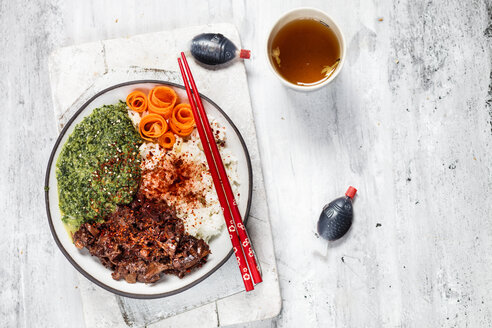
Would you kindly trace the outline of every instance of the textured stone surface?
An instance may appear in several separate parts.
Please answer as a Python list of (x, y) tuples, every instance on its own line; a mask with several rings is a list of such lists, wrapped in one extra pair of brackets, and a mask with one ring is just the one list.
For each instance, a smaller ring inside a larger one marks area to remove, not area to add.
[[(48, 154), (57, 135), (48, 79), (48, 53), (62, 46), (202, 24), (225, 22), (236, 24), (244, 46), (252, 49), (254, 58), (246, 64), (274, 240), (282, 297), (282, 313), (276, 320), (247, 325), (255, 327), (492, 327), (491, 267), (492, 220), (492, 89), (491, 85), (492, 7), (490, 0), (450, 1), (373, 0), (361, 1), (284, 0), (264, 1), (179, 1), (170, 6), (168, 1), (105, 1), (91, 0), (74, 2), (41, 0), (36, 2), (0, 1), (0, 74), (0, 93), (3, 103), (0, 133), (0, 170), (0, 205), (5, 223), (1, 227), (0, 249), (6, 256), (0, 265), (0, 326), (83, 327), (83, 317), (76, 274), (54, 245), (46, 224), (42, 187)], [(286, 89), (271, 74), (262, 53), (267, 29), (282, 12), (300, 6), (315, 6), (328, 12), (342, 26), (348, 46), (346, 65), (334, 84), (307, 96)], [(330, 246), (315, 237), (315, 223), (323, 205), (344, 192), (348, 183), (358, 187), (353, 227), (346, 238)], [(203, 313), (204, 326), (217, 324), (208, 320), (211, 308)], [(177, 321), (174, 326), (186, 326), (186, 319), (175, 317)]]
[[(117, 296), (109, 297), (104, 290), (97, 288), (81, 276), (79, 280), (86, 325), (90, 327), (123, 326), (143, 327), (153, 324), (165, 325), (164, 321), (174, 322), (173, 316), (185, 312), (190, 319), (202, 317), (203, 309), (195, 308), (214, 302), (216, 310), (210, 325), (247, 322), (275, 317), (279, 313), (281, 301), (266, 200), (250, 100), (244, 65), (241, 61), (214, 72), (197, 66), (190, 59), (190, 65), (200, 91), (218, 104), (232, 119), (242, 134), (250, 154), (254, 181), (251, 210), (251, 219), (248, 223), (249, 235), (255, 247), (264, 274), (262, 286), (247, 296), (240, 292), (245, 289), (239, 275), (236, 259), (233, 257), (204, 282), (186, 291), (168, 298), (152, 300), (135, 300)], [(66, 122), (87, 100), (105, 88), (121, 83), (134, 80), (157, 79), (181, 84), (176, 57), (179, 52), (186, 49), (187, 40), (202, 32), (219, 32), (229, 36), (233, 42), (240, 46), (239, 34), (233, 24), (214, 24), (139, 35), (132, 37), (101, 41), (58, 49), (49, 58), (50, 74), (55, 115), (61, 128)], [(235, 295), (234, 300), (248, 313), (254, 309), (261, 308), (254, 316), (246, 315), (226, 316), (230, 295)], [(128, 49), (147, 49), (140, 52), (129, 52)], [(82, 76), (92, 77), (83, 79), (72, 78), (71, 71), (75, 77)], [(222, 82), (229, 88), (217, 88)]]

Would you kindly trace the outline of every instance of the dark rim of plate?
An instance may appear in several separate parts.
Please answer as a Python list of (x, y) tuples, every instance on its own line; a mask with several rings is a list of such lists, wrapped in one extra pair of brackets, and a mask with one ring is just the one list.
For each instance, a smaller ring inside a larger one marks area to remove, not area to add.
[[(128, 293), (108, 286), (95, 278), (83, 269), (68, 253), (58, 238), (52, 220), (50, 211), (49, 190), (50, 173), (54, 157), (64, 135), (73, 122), (84, 109), (98, 97), (114, 89), (125, 86), (144, 83), (151, 83), (171, 86), (178, 88), (185, 89), (183, 85), (165, 81), (155, 80), (136, 80), (122, 83), (112, 86), (101, 91), (88, 100), (70, 119), (65, 125), (57, 139), (53, 147), (48, 163), (45, 179), (45, 202), (49, 225), (53, 237), (60, 250), (72, 265), (83, 275), (88, 279), (99, 286), (111, 292), (121, 296), (140, 299), (150, 299), (161, 298), (174, 295), (184, 291), (196, 285), (204, 280), (211, 275), (223, 265), (233, 254), (232, 248), (227, 256), (222, 260), (213, 268), (203, 276), (187, 285), (178, 289), (169, 292), (157, 294), (142, 294)], [(252, 197), (253, 177), (250, 156), (244, 140), (238, 129), (230, 118), (217, 104), (207, 97), (200, 93), (200, 97), (207, 101), (219, 111), (232, 127), (239, 138), (245, 154), (247, 162), (249, 181), (248, 200), (245, 215), (243, 219), (245, 224), (247, 223), (251, 206)]]

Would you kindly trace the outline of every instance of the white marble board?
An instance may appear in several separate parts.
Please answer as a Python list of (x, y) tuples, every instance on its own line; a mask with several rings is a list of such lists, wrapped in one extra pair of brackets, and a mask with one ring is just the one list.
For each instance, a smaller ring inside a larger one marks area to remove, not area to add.
[[(178, 295), (156, 300), (135, 300), (113, 295), (89, 282), (79, 274), (79, 287), (83, 304), (86, 327), (127, 326), (175, 326), (185, 317), (187, 324), (195, 320), (204, 326), (228, 325), (272, 318), (280, 312), (281, 301), (263, 180), (244, 64), (239, 62), (220, 70), (207, 70), (190, 62), (199, 90), (218, 104), (234, 121), (244, 138), (251, 156), (254, 180), (253, 199), (248, 229), (258, 255), (265, 280), (252, 292), (245, 294), (237, 269), (237, 265), (233, 257), (211, 276), (198, 285)], [(65, 47), (54, 51), (50, 57), (49, 67), (55, 115), (59, 130), (77, 109), (98, 91), (115, 84), (132, 80), (155, 79), (181, 83), (176, 58), (180, 51), (188, 48), (188, 43), (194, 35), (207, 31), (222, 33), (239, 45), (239, 36), (234, 26), (229, 24), (216, 24), (148, 34)]]

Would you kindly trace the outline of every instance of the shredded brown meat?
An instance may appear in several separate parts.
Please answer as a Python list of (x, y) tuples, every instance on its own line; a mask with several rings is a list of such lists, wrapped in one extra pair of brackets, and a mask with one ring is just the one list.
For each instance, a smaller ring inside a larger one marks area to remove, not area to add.
[(162, 203), (146, 199), (139, 194), (129, 206), (121, 206), (113, 213), (107, 217), (103, 223), (84, 223), (73, 237), (75, 246), (80, 249), (87, 248), (91, 255), (98, 257), (103, 265), (113, 270), (112, 277), (116, 280), (124, 279), (130, 283), (140, 282), (153, 283), (160, 279), (162, 274), (174, 274), (181, 278), (196, 268), (204, 264), (210, 251), (208, 245), (202, 240), (186, 234), (182, 220), (177, 218), (171, 209)]

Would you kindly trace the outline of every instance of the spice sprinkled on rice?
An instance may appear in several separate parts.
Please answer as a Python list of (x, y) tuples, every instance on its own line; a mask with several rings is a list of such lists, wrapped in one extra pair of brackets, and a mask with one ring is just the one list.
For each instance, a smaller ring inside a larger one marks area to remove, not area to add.
[[(208, 167), (199, 136), (196, 129), (188, 138), (177, 137), (173, 149), (167, 151), (155, 143), (149, 142), (144, 143), (140, 148), (142, 176), (140, 191), (146, 198), (162, 200), (175, 209), (178, 217), (184, 220), (185, 229), (190, 235), (203, 239), (207, 242), (214, 236), (220, 234), (224, 224), (224, 220), (222, 212)], [(211, 119), (211, 126), (224, 162), (232, 187), (237, 199), (239, 185), (237, 173), (237, 161), (226, 146), (226, 128), (215, 120)], [(136, 117), (132, 117), (134, 124), (138, 124)]]

